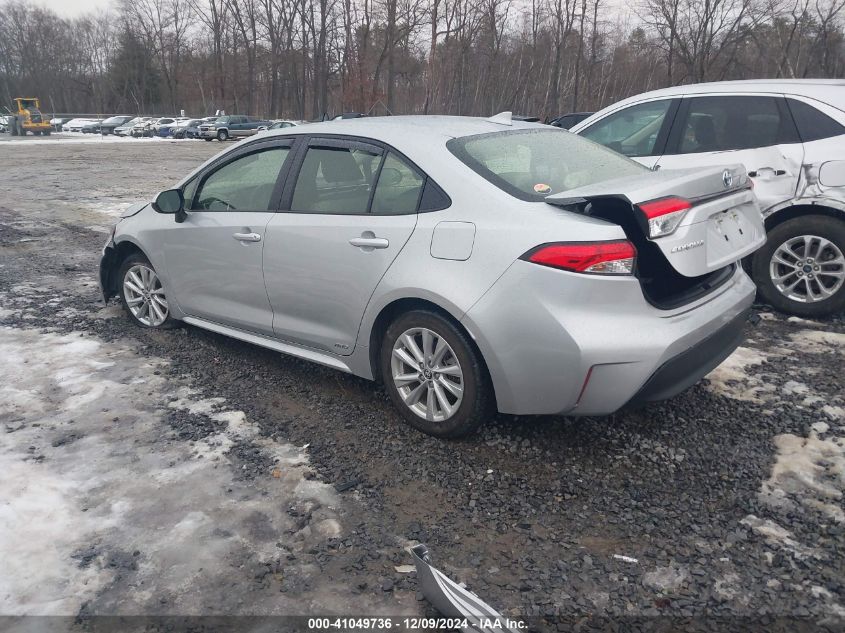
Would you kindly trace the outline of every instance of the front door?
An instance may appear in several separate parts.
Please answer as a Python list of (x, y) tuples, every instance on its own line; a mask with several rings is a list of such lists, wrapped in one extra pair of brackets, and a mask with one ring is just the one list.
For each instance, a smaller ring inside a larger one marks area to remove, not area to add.
[(795, 196), (804, 156), (804, 149), (783, 98), (778, 96), (756, 95), (723, 95), (685, 98), (677, 116), (664, 155), (657, 161), (661, 169), (676, 169), (743, 164), (753, 181), (755, 194), (764, 210)]
[(160, 236), (171, 293), (186, 314), (230, 326), (265, 334), (272, 334), (272, 312), (264, 283), (262, 263), (266, 227), (272, 217), (281, 193), (281, 183), (286, 161), (291, 151), (291, 141), (284, 140), (251, 145), (228, 155), (185, 187), (187, 217), (183, 223), (173, 225)]
[(352, 354), (363, 313), (377, 285), (414, 230), (418, 205), (424, 182), (423, 176), (400, 158), (374, 144), (320, 138), (311, 140), (300, 156), (298, 176), (285, 193), (282, 212), (272, 218), (266, 230), (264, 269), (268, 292), (274, 313), (274, 330), (277, 338), (343, 355)]

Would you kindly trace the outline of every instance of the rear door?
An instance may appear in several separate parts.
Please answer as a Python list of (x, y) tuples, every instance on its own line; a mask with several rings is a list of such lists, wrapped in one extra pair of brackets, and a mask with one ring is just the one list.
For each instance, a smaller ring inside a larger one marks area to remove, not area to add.
[(784, 98), (779, 95), (709, 95), (684, 97), (670, 133), (665, 153), (658, 161), (658, 167), (665, 169), (680, 169), (726, 165), (738, 163), (744, 165), (755, 186), (754, 190), (763, 210), (794, 197), (796, 192), (803, 162), (804, 150)]
[(283, 177), (291, 156), (293, 141), (286, 138), (267, 142), (253, 143), (225, 155), (185, 187), (187, 217), (183, 223), (174, 223), (155, 238), (162, 246), (172, 293), (186, 314), (242, 329), (264, 334), (272, 334), (272, 312), (265, 287), (262, 266), (266, 226), (275, 213), (282, 190)]
[(363, 313), (375, 288), (413, 232), (425, 177), (407, 161), (378, 144), (356, 140), (313, 137), (300, 149), (283, 197), (282, 212), (274, 216), (267, 227), (264, 260), (264, 273), (274, 316), (273, 328), (277, 338), (343, 355), (352, 354)]
[(637, 161), (651, 169), (658, 161), (664, 150), (670, 129), (679, 103), (678, 99), (664, 98), (637, 103), (615, 111), (596, 121), (577, 133)]

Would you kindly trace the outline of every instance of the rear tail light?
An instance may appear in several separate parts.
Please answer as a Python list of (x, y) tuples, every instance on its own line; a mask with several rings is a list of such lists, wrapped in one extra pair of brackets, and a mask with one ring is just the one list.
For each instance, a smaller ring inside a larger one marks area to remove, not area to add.
[(546, 266), (581, 273), (609, 275), (629, 275), (633, 274), (636, 257), (636, 250), (631, 242), (626, 240), (616, 241), (564, 243), (552, 243), (539, 246), (525, 253), (521, 259)]
[(666, 197), (639, 204), (637, 208), (644, 214), (648, 224), (649, 237), (655, 238), (671, 234), (676, 230), (686, 213), (693, 206), (689, 201), (678, 197)]

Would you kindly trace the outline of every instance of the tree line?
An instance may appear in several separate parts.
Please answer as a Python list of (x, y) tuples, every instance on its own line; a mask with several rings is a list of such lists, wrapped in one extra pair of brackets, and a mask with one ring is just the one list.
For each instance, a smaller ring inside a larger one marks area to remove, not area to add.
[(277, 118), (316, 119), (344, 112), (487, 115), (504, 110), (546, 118), (570, 111), (594, 110), (629, 95), (665, 86), (702, 81), (753, 78), (842, 77), (845, 70), (845, 0), (635, 0), (621, 8), (609, 0), (118, 0), (112, 7), (69, 20), (25, 0), (0, 0), (0, 102), (19, 96), (40, 96), (44, 112), (79, 112), (172, 114), (182, 110), (202, 116), (219, 110)]

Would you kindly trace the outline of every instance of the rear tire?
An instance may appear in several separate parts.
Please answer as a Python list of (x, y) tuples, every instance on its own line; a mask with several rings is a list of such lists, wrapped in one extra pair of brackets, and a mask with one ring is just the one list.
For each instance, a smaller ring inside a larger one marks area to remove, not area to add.
[(456, 438), (470, 434), (493, 415), (495, 409), (493, 391), (483, 360), (468, 336), (444, 316), (430, 310), (413, 310), (398, 317), (385, 332), (380, 351), (380, 368), (385, 387), (393, 403), (407, 423), (426, 434), (441, 438)]
[(766, 244), (752, 258), (752, 276), (763, 299), (779, 311), (804, 317), (819, 317), (833, 314), (845, 310), (845, 222), (833, 217), (818, 215), (807, 215), (791, 219), (778, 225), (769, 232)]
[(179, 323), (171, 316), (168, 303), (160, 280), (153, 266), (145, 256), (139, 253), (132, 253), (124, 260), (120, 267), (118, 275), (118, 290), (122, 305), (132, 321), (138, 326), (153, 329), (171, 329)]

